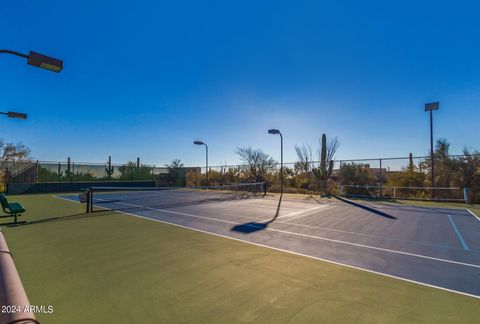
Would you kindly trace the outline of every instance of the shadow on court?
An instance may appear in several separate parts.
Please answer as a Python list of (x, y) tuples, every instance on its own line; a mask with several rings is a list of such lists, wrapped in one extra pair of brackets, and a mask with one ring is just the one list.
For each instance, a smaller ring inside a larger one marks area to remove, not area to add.
[(358, 203), (351, 200), (349, 200), (339, 196), (337, 196), (336, 199), (337, 199), (348, 204), (362, 209), (368, 211), (372, 213), (386, 218), (393, 219), (397, 219), (396, 217), (376, 209), (372, 207), (361, 204)]
[(70, 215), (55, 217), (47, 218), (39, 220), (31, 221), (24, 221), (15, 223), (1, 224), (0, 225), (8, 227), (16, 227), (20, 226), (33, 225), (45, 223), (56, 222), (61, 221), (76, 220), (80, 219), (107, 216), (111, 215), (112, 213), (108, 211), (103, 211), (106, 213), (100, 214), (95, 214), (79, 213)]
[(0, 226), (12, 227), (15, 226), (23, 225), (27, 222), (25, 221), (19, 221), (15, 222), (10, 222), (4, 223), (0, 223)]
[(266, 229), (270, 223), (273, 223), (277, 218), (279, 216), (283, 194), (281, 194), (279, 198), (278, 204), (277, 207), (276, 212), (272, 219), (266, 222), (250, 222), (242, 224), (237, 225), (231, 228), (231, 231), (239, 232), (244, 234), (248, 234)]

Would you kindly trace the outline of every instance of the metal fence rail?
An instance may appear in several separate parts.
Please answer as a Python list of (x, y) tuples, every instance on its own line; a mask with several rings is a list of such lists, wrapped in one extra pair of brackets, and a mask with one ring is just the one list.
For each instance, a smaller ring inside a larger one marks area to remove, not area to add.
[[(0, 191), (3, 183), (68, 183), (106, 181), (154, 181), (160, 186), (201, 186), (207, 184), (207, 172), (210, 185), (219, 185), (243, 182), (267, 182), (269, 191), (280, 191), (281, 176), (279, 163), (251, 166), (242, 164), (209, 166), (208, 170), (203, 167), (172, 167), (143, 164), (139, 160), (126, 163), (115, 163), (110, 160), (104, 163), (77, 162), (67, 158), (67, 161), (0, 161)], [(327, 182), (320, 185), (319, 180), (314, 174), (320, 167), (320, 161), (298, 161), (283, 164), (284, 188), (286, 192), (297, 193), (318, 193), (326, 190), (333, 194), (339, 194), (341, 185), (375, 185), (380, 187), (376, 196), (397, 196), (416, 197), (420, 199), (429, 199), (434, 197), (436, 192), (440, 194), (441, 190), (433, 187), (458, 187), (463, 186), (458, 176), (453, 176), (446, 171), (447, 163), (440, 158), (435, 158), (436, 183), (431, 183), (431, 156), (411, 156), (405, 157), (391, 157), (356, 159), (343, 159), (335, 161)], [(415, 194), (403, 194), (404, 190), (399, 187), (412, 187), (431, 188), (429, 193), (424, 189)], [(459, 162), (465, 160), (466, 156), (460, 155), (451, 155), (444, 158)], [(480, 200), (479, 188), (473, 188), (472, 192), (476, 200)], [(356, 177), (351, 177), (351, 172), (357, 173)], [(411, 176), (406, 176), (407, 171), (411, 171)], [(387, 187), (399, 188), (394, 190)]]

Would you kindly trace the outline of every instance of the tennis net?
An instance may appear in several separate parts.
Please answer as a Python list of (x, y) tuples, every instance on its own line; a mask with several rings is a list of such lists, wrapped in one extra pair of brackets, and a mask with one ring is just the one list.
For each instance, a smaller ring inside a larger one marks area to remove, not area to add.
[(113, 210), (138, 209), (161, 209), (193, 205), (208, 202), (217, 202), (230, 200), (256, 198), (260, 198), (266, 195), (266, 182), (259, 182), (257, 183), (244, 183), (215, 186), (185, 187), (91, 187), (82, 195), (87, 205), (87, 213), (95, 211), (95, 209), (102, 210), (108, 209)]

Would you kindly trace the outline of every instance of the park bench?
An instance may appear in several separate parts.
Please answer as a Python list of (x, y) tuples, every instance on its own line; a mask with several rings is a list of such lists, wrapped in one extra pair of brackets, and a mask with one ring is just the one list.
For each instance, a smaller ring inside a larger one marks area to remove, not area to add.
[(14, 222), (17, 223), (17, 217), (22, 215), (20, 214), (26, 211), (26, 210), (22, 205), (16, 202), (10, 203), (8, 201), (5, 195), (4, 194), (0, 194), (0, 201), (3, 211), (9, 215), (0, 216), (0, 218), (10, 217), (14, 217)]

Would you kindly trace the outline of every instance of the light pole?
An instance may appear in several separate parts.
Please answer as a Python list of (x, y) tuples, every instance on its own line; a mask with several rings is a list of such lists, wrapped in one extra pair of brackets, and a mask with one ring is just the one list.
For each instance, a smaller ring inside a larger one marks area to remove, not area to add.
[(27, 59), (27, 64), (58, 73), (63, 69), (63, 61), (58, 59), (41, 54), (31, 51), (27, 54), (25, 54), (10, 50), (0, 49), (0, 54), (9, 54), (21, 57)]
[(433, 142), (433, 111), (439, 109), (439, 102), (431, 102), (433, 103), (429, 103), (425, 104), (425, 111), (429, 111), (430, 115), (430, 143), (431, 165), (431, 173), (432, 199), (433, 201), (435, 198), (435, 188), (434, 167), (434, 163)]
[(208, 173), (209, 175), (208, 166), (208, 148), (207, 144), (201, 141), (194, 141), (194, 144), (197, 145), (204, 145), (206, 149), (206, 182), (206, 186), (208, 186)]
[(281, 196), (283, 193), (284, 180), (283, 177), (283, 137), (281, 133), (278, 129), (269, 129), (268, 132), (270, 134), (276, 135), (276, 134), (280, 135), (281, 143), (281, 148), (280, 146), (281, 154), (280, 173)]

